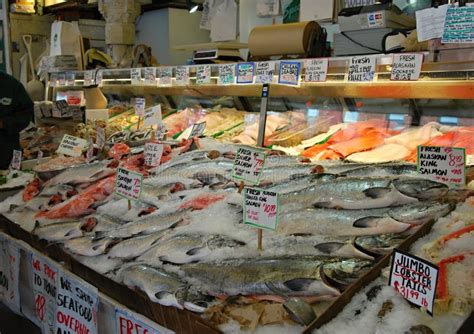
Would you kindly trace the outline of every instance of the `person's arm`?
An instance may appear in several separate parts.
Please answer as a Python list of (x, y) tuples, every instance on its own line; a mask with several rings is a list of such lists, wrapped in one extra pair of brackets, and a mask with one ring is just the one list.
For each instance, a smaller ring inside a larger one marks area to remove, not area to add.
[(8, 134), (13, 135), (18, 133), (26, 127), (28, 126), (29, 122), (33, 120), (34, 106), (32, 101), (25, 89), (23, 85), (19, 82), (17, 82), (13, 99), (13, 111), (11, 115), (2, 118), (0, 124), (1, 128)]

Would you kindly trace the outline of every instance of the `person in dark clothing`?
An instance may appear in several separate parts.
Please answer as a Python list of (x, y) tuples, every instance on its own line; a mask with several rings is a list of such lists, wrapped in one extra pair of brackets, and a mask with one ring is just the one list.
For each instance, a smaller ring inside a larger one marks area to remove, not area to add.
[(0, 170), (8, 169), (13, 155), (13, 150), (20, 149), (19, 138), (19, 134), (29, 123), (33, 118), (33, 103), (23, 85), (13, 77), (1, 71), (0, 72)]

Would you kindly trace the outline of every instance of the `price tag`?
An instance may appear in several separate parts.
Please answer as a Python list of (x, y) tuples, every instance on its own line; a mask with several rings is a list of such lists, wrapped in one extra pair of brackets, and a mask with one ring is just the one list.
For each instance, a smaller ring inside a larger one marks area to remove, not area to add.
[(143, 117), (145, 112), (145, 108), (146, 100), (143, 98), (135, 98), (134, 102), (134, 106), (135, 114), (140, 117)]
[(449, 6), (446, 13), (442, 38), (442, 43), (474, 43), (474, 6), (470, 3), (463, 6), (457, 7), (453, 6)]
[(255, 149), (240, 147), (237, 151), (233, 166), (232, 177), (239, 180), (252, 184), (258, 184), (260, 179), (264, 164), (266, 156), (264, 151)]
[(176, 85), (181, 86), (185, 85), (189, 85), (189, 66), (177, 66), (176, 69), (175, 81)]
[(58, 74), (56, 73), (51, 73), (50, 76), (50, 86), (53, 87), (57, 87), (58, 85)]
[(96, 129), (96, 145), (98, 146), (99, 150), (103, 149), (103, 148), (105, 145), (106, 140), (106, 136), (105, 129), (99, 126), (97, 126)]
[(89, 138), (88, 143), (88, 148), (86, 152), (86, 162), (89, 163), (91, 162), (94, 156), (93, 153), (94, 153), (94, 149), (93, 142), (91, 138)]
[(97, 70), (96, 75), (96, 85), (101, 86), (102, 86), (103, 80), (103, 71), (101, 70)]
[(116, 331), (117, 334), (170, 334), (175, 333), (155, 323), (139, 314), (138, 314), (127, 309), (116, 307), (115, 311)]
[[(39, 150), (37, 156), (37, 158), (38, 160), (43, 158), (44, 154), (43, 151)], [(38, 162), (39, 164), (39, 161)]]
[(19, 245), (12, 241), (2, 237), (0, 239), (0, 257), (3, 261), (0, 261), (0, 276), (1, 280), (0, 289), (0, 301), (14, 312), (20, 313), (20, 302), (19, 279), (20, 253)]
[(278, 197), (276, 192), (266, 191), (262, 189), (250, 188), (244, 188), (244, 224), (269, 230), (276, 230), (278, 223)]
[(301, 66), (300, 62), (290, 61), (281, 61), (280, 63), (279, 74), (279, 81), (277, 81), (281, 84), (294, 85), (299, 85), (300, 71)]
[(410, 81), (416, 81), (419, 79), (423, 60), (423, 54), (394, 54), (393, 59), (391, 75), (391, 80)]
[(140, 85), (141, 83), (141, 69), (139, 68), (132, 68), (131, 71), (131, 84), (134, 85)]
[(261, 83), (263, 84), (268, 83), (272, 83), (273, 82), (273, 78), (275, 71), (275, 63), (270, 61), (268, 62), (259, 62), (256, 64), (255, 77), (255, 83)]
[(195, 123), (192, 128), (190, 135), (188, 138), (190, 139), (194, 137), (199, 137), (203, 135), (206, 127), (206, 122), (202, 122), (200, 123)]
[(159, 85), (162, 86), (171, 86), (172, 84), (173, 68), (171, 67), (161, 67), (160, 70), (160, 78)]
[(157, 140), (163, 140), (166, 134), (166, 127), (163, 123), (159, 123), (157, 126), (156, 132), (156, 136), (155, 136)]
[(82, 153), (85, 148), (88, 144), (86, 140), (79, 138), (66, 134), (63, 137), (61, 142), (57, 150), (57, 153), (74, 157), (79, 157)]
[(210, 84), (211, 80), (211, 66), (209, 65), (205, 65), (201, 66), (198, 66), (196, 69), (196, 84), (200, 85), (203, 84)]
[(146, 143), (145, 146), (144, 153), (144, 157), (145, 165), (152, 167), (155, 167), (160, 165), (160, 163), (164, 148), (164, 144), (154, 143)]
[(322, 58), (320, 59), (313, 59), (305, 61), (305, 82), (322, 82), (326, 81), (327, 77), (328, 65), (328, 58)]
[(412, 303), (427, 310), (427, 311), (433, 317), (433, 306), (435, 298), (438, 274), (438, 267), (418, 257), (402, 252), (398, 250), (394, 250), (392, 258), (389, 283), (389, 286), (391, 286), (406, 299)]
[(91, 70), (84, 72), (84, 86), (91, 86), (95, 85), (95, 71)]
[(73, 72), (67, 72), (66, 75), (66, 85), (69, 86), (75, 86), (75, 80), (76, 74)]
[(466, 160), (466, 165), (469, 166), (473, 166), (474, 164), (474, 155), (467, 155)]
[(65, 73), (59, 73), (58, 76), (58, 85), (59, 87), (63, 87), (66, 86), (66, 77)]
[(348, 81), (355, 82), (360, 82), (373, 81), (375, 76), (376, 66), (376, 56), (357, 56), (351, 58), (349, 62), (348, 75)]
[(22, 151), (18, 150), (13, 150), (13, 154), (12, 159), (10, 165), (13, 170), (20, 170), (21, 168), (22, 155)]
[(219, 66), (219, 84), (223, 85), (234, 84), (235, 82), (235, 64), (224, 64)]
[(117, 171), (116, 182), (115, 193), (120, 196), (126, 198), (130, 200), (139, 200), (140, 197), (143, 178), (142, 174), (135, 172), (122, 168), (118, 168)]
[(146, 109), (144, 115), (144, 126), (150, 126), (155, 125), (162, 122), (162, 116), (161, 105), (157, 105), (153, 107)]
[(254, 69), (254, 63), (238, 63), (237, 66), (237, 83), (240, 84), (249, 84), (253, 83)]
[(144, 69), (144, 81), (145, 85), (148, 85), (155, 86), (157, 82), (156, 81), (156, 68), (152, 67), (148, 67)]
[(66, 100), (61, 100), (57, 101), (53, 101), (53, 108), (52, 113), (53, 117), (63, 118), (72, 116), (72, 112)]
[(429, 146), (418, 146), (418, 150), (417, 169), (419, 174), (427, 176), (434, 180), (449, 183), (456, 185), (465, 185), (465, 166), (466, 156), (464, 148), (443, 147)]
[(72, 117), (73, 121), (83, 122), (84, 124), (84, 112), (82, 108), (78, 106), (70, 106), (71, 111), (72, 113)]

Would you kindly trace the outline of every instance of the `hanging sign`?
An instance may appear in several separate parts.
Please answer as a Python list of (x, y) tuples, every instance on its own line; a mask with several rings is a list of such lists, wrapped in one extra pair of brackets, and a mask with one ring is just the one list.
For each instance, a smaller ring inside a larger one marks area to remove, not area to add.
[(161, 123), (162, 119), (161, 105), (157, 105), (153, 107), (146, 109), (144, 115), (144, 126), (150, 126), (155, 125), (159, 123)]
[(143, 117), (145, 112), (145, 108), (146, 102), (145, 98), (135, 98), (134, 101), (134, 106), (135, 114), (140, 117)]
[(319, 59), (313, 59), (305, 61), (305, 82), (322, 82), (326, 81), (327, 77), (328, 65), (328, 58), (321, 58)]
[(141, 83), (141, 69), (139, 68), (132, 68), (130, 73), (131, 77), (131, 84), (134, 85), (140, 85)]
[(140, 198), (143, 176), (141, 173), (135, 172), (122, 168), (118, 168), (117, 171), (115, 193), (122, 197), (126, 198), (130, 200), (137, 200)]
[(423, 60), (423, 54), (394, 54), (393, 59), (391, 75), (391, 80), (408, 81), (416, 81), (419, 79)]
[(237, 71), (237, 83), (240, 84), (249, 84), (253, 83), (254, 69), (254, 63), (248, 62), (246, 63), (238, 63), (236, 73)]
[(158, 70), (160, 70), (160, 76), (159, 85), (162, 86), (171, 86), (172, 84), (173, 67), (162, 67)]
[(91, 70), (84, 72), (84, 86), (91, 86), (95, 85), (95, 71)]
[(20, 258), (20, 250), (18, 245), (11, 240), (1, 237), (0, 240), (0, 258), (2, 259), (0, 262), (0, 301), (14, 312), (20, 314), (19, 274)]
[(155, 167), (160, 165), (160, 163), (164, 148), (164, 145), (159, 143), (154, 143), (150, 142), (152, 143), (146, 143), (145, 146), (144, 153), (144, 157), (145, 165), (152, 167)]
[(376, 66), (376, 56), (356, 56), (350, 58), (348, 72), (348, 81), (356, 82), (360, 82), (373, 81), (375, 76)]
[(262, 189), (250, 188), (244, 188), (244, 222), (245, 224), (269, 230), (276, 230), (278, 223), (278, 197), (276, 192), (267, 191)]
[(435, 298), (438, 273), (438, 267), (416, 256), (402, 252), (398, 250), (394, 250), (392, 258), (389, 283), (394, 289), (410, 302), (425, 309), (432, 317), (433, 313), (433, 306)]
[(85, 139), (79, 138), (66, 134), (63, 137), (61, 142), (57, 150), (57, 153), (74, 157), (79, 157), (82, 153), (85, 148), (88, 144), (88, 143)]
[(196, 69), (196, 84), (200, 85), (203, 84), (210, 84), (211, 80), (211, 66), (209, 65), (205, 65), (201, 66), (198, 66)]
[(97, 126), (96, 129), (96, 144), (100, 150), (105, 146), (106, 138), (105, 138), (106, 136), (105, 129), (99, 126)]
[(12, 169), (16, 170), (20, 170), (21, 168), (22, 155), (22, 151), (18, 150), (13, 150), (13, 154), (12, 159), (10, 165)]
[(236, 65), (234, 64), (223, 64), (219, 66), (219, 84), (223, 85), (234, 84), (235, 82), (235, 71)]
[(239, 180), (252, 184), (258, 184), (260, 179), (263, 168), (266, 155), (263, 150), (253, 149), (245, 147), (240, 147), (237, 151), (233, 166), (232, 177)]
[(75, 86), (75, 76), (76, 76), (74, 72), (67, 72), (66, 75), (66, 86)]
[(293, 85), (299, 85), (300, 72), (301, 64), (300, 62), (292, 61), (281, 61), (280, 63), (278, 83), (282, 84)]
[(181, 86), (190, 84), (189, 83), (189, 66), (177, 66), (176, 69), (175, 81), (176, 85)]
[(459, 185), (465, 185), (465, 166), (466, 156), (464, 148), (443, 147), (429, 146), (418, 146), (418, 150), (417, 169), (419, 174), (427, 176), (434, 180)]
[(189, 139), (193, 138), (194, 137), (199, 137), (203, 135), (206, 127), (206, 122), (203, 122), (199, 123), (195, 123), (192, 128), (191, 132), (188, 138)]
[(256, 63), (255, 76), (255, 83), (261, 83), (263, 84), (268, 83), (272, 83), (275, 70), (275, 63), (270, 61), (266, 62), (260, 62)]
[(127, 309), (119, 307), (115, 307), (115, 313), (116, 333), (119, 334), (170, 334), (175, 333), (167, 329), (136, 313)]
[(156, 68), (152, 67), (148, 67), (144, 69), (144, 81), (145, 85), (149, 85), (153, 86), (156, 85)]

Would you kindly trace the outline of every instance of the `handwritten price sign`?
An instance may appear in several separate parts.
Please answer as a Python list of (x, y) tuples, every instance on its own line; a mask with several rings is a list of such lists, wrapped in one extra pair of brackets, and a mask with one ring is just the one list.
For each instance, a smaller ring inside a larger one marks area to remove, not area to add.
[(143, 175), (139, 173), (135, 172), (122, 168), (118, 168), (117, 171), (116, 183), (115, 192), (120, 196), (126, 198), (130, 200), (138, 200), (140, 197), (143, 179)]
[(464, 148), (425, 146), (418, 146), (418, 156), (417, 165), (418, 173), (425, 175), (434, 180), (449, 183), (456, 185), (465, 185), (465, 168), (466, 156)]
[(242, 147), (238, 149), (234, 162), (232, 176), (234, 178), (252, 184), (258, 184), (260, 179), (263, 168), (266, 155), (265, 155), (264, 151), (255, 149), (245, 148)]
[(138, 314), (127, 309), (116, 307), (115, 313), (116, 325), (116, 333), (121, 334), (168, 334), (175, 333), (161, 326)]
[(278, 198), (277, 193), (254, 188), (245, 188), (244, 197), (244, 223), (252, 226), (269, 230), (276, 230), (278, 223)]

